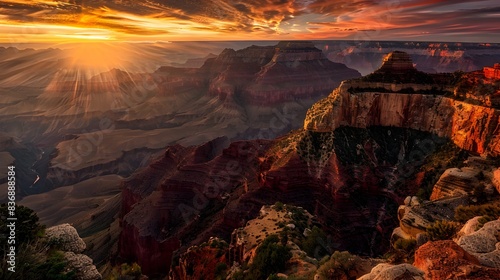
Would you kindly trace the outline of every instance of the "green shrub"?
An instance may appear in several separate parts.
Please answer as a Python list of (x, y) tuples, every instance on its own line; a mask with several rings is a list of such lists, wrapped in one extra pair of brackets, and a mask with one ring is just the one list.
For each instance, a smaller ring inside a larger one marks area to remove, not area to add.
[(400, 238), (402, 239), (398, 239), (393, 245), (394, 248), (398, 250), (402, 250), (409, 253), (414, 251), (416, 246), (416, 240), (412, 239), (408, 239)]
[(350, 271), (354, 269), (355, 265), (358, 260), (358, 256), (352, 255), (346, 251), (342, 252), (338, 251), (335, 251), (330, 258), (331, 259), (319, 267), (317, 273), (324, 279), (348, 279), (349, 277)]
[(500, 205), (497, 203), (493, 204), (474, 205), (466, 206), (458, 206), (455, 210), (455, 220), (460, 221), (458, 222), (464, 223), (476, 216), (485, 216), (500, 217)]
[(292, 256), (290, 249), (278, 243), (281, 241), (277, 235), (270, 235), (265, 239), (261, 245), (257, 248), (255, 257), (250, 267), (245, 279), (260, 280), (258, 279), (264, 280), (271, 274), (276, 273), (280, 271), (285, 270), (287, 262)]
[(274, 205), (275, 210), (278, 211), (282, 211), (284, 209), (284, 205), (283, 203), (278, 201), (278, 203), (277, 201)]
[(444, 221), (437, 221), (432, 224), (426, 228), (426, 231), (431, 241), (442, 240), (449, 240), (453, 238), (459, 229), (460, 228), (460, 224), (456, 222), (447, 221), (443, 220)]
[[(39, 223), (39, 219), (34, 211), (26, 207), (17, 205), (15, 209), (15, 217), (17, 218), (16, 227), (16, 246), (19, 248), (21, 244), (27, 243), (36, 239), (43, 236), (45, 227)], [(7, 226), (7, 217), (9, 217), (9, 212), (8, 208), (6, 204), (2, 204), (0, 207), (0, 244), (3, 244), (0, 247), (0, 254), (4, 255), (4, 247), (3, 245), (7, 244), (7, 238), (9, 235), (9, 229)]]
[(141, 276), (142, 274), (141, 267), (136, 263), (135, 262), (131, 265), (125, 263), (121, 265), (121, 275), (124, 276), (134, 276), (132, 277)]
[(325, 249), (325, 244), (327, 244), (327, 237), (324, 231), (316, 226), (314, 226), (309, 234), (305, 239), (300, 245), (301, 249), (306, 252), (310, 256), (319, 259), (330, 253)]

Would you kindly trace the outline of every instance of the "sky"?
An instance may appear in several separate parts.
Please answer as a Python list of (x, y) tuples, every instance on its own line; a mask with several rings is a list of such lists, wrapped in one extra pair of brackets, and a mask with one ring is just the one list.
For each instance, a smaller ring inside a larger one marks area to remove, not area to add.
[(46, 42), (115, 41), (138, 41), (145, 42), (168, 41), (241, 40), (325, 40), (329, 39), (368, 40), (435, 41), (477, 42), (500, 43), (500, 0), (451, 1), (429, 0), (366, 0), (342, 1), (320, 0), (153, 0), (140, 1), (134, 0), (71, 0), (59, 1), (37, 0), (32, 1), (18, 0), (0, 1), (0, 43)]

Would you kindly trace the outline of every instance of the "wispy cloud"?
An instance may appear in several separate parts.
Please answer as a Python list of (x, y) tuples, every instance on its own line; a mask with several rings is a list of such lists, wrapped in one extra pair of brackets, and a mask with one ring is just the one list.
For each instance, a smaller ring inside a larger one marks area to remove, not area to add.
[(412, 38), (423, 40), (437, 36), (443, 39), (460, 37), (464, 40), (500, 41), (500, 3), (496, 0), (462, 0), (452, 1), (430, 0), (388, 0), (384, 1), (364, 0), (346, 2), (326, 0), (259, 0), (249, 1), (235, 0), (131, 1), (122, 0), (106, 1), (102, 0), (88, 1), (77, 0), (55, 1), (39, 1), (7, 0), (0, 3), (0, 40), (17, 38), (21, 40), (56, 40), (62, 37), (73, 37), (93, 39), (98, 38), (121, 40), (127, 39), (162, 38), (168, 40), (181, 40), (282, 39), (326, 39), (345, 38), (366, 40)]

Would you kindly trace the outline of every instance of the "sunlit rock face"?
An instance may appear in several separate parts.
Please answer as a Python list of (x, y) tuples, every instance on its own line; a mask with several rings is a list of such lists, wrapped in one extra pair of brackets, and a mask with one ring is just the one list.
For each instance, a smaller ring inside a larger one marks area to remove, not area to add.
[(376, 72), (395, 73), (403, 73), (410, 70), (415, 70), (414, 66), (410, 57), (407, 53), (399, 51), (395, 51), (388, 54), (384, 57), (382, 65)]
[[(450, 139), (459, 147), (480, 154), (486, 153), (495, 156), (500, 155), (500, 139), (497, 132), (500, 128), (500, 110), (494, 107), (490, 107), (485, 104), (473, 104), (453, 98), (453, 91), (461, 85), (451, 82), (452, 77), (443, 77), (424, 74), (413, 69), (407, 60), (408, 56), (401, 53), (390, 53), (382, 67), (373, 74), (360, 79), (345, 81), (326, 98), (314, 104), (307, 114), (304, 124), (304, 129), (321, 132), (333, 131), (340, 126), (348, 126), (362, 128), (372, 126), (391, 126), (409, 128), (427, 132)], [(399, 83), (391, 83), (386, 81), (393, 78), (399, 79)], [(412, 78), (413, 74), (408, 76), (407, 73), (414, 73), (419, 78)], [(378, 79), (386, 80), (381, 83)], [(493, 90), (492, 96), (497, 93)], [(429, 81), (424, 83), (418, 81)]]
[(500, 63), (496, 63), (493, 67), (484, 67), (483, 70), (485, 77), (491, 79), (500, 80)]
[(480, 265), (479, 260), (467, 252), (454, 242), (450, 240), (441, 241), (429, 242), (418, 248), (415, 254), (415, 259), (414, 266), (425, 272), (425, 279), (439, 280), (444, 279), (497, 279), (500, 277), (500, 270), (496, 268), (492, 268)]

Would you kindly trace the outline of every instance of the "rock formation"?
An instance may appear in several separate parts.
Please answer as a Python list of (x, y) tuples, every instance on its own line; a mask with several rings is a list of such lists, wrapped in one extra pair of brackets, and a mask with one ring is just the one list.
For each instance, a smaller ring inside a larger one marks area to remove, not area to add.
[(484, 74), (486, 78), (500, 80), (500, 63), (496, 63), (493, 67), (484, 67), (483, 70)]
[(340, 64), (329, 61), (311, 42), (281, 42), (273, 47), (263, 47), (253, 46), (237, 51), (226, 49), (216, 58), (207, 60), (200, 70), (207, 72), (212, 78), (209, 83), (209, 93), (224, 98), (234, 98), (248, 105), (269, 106), (287, 101), (312, 98), (321, 96), (323, 92), (327, 92), (346, 77), (357, 77), (359, 73)]
[(424, 272), (413, 266), (409, 264), (405, 264), (393, 265), (385, 263), (381, 263), (373, 268), (370, 273), (358, 278), (358, 280), (396, 280), (400, 279), (411, 280), (424, 280)]
[[(497, 133), (500, 129), (500, 110), (456, 100), (450, 97), (439, 95), (439, 87), (444, 91), (450, 91), (449, 86), (426, 84), (416, 84), (410, 83), (394, 84), (360, 79), (358, 80), (345, 81), (328, 97), (318, 102), (308, 111), (304, 124), (304, 129), (319, 132), (333, 131), (341, 126), (346, 126), (363, 128), (373, 126), (388, 126), (408, 128), (429, 132), (436, 135), (450, 139), (460, 148), (479, 154), (485, 153), (494, 156), (500, 155), (500, 138)], [(399, 71), (400, 66), (388, 65), (384, 64), (381, 68), (384, 72)], [(406, 89), (416, 94), (400, 93)], [(417, 94), (428, 90), (430, 94)]]
[(399, 51), (395, 51), (386, 55), (383, 60), (382, 65), (376, 72), (391, 74), (398, 74), (405, 73), (412, 70), (416, 70), (409, 55), (407, 53)]
[(500, 278), (500, 270), (481, 266), (476, 258), (468, 253), (454, 242), (450, 240), (442, 241), (429, 242), (419, 248), (416, 252), (414, 266), (415, 266), (425, 272), (425, 279), (433, 280), (448, 279), (491, 279), (491, 280)]
[(71, 252), (80, 253), (84, 251), (86, 247), (86, 245), (82, 239), (79, 236), (75, 228), (68, 224), (64, 224), (52, 227), (51, 227), (46, 230), (46, 235), (49, 240), (54, 240), (62, 250)]
[(64, 251), (64, 256), (68, 263), (67, 267), (75, 272), (75, 279), (80, 280), (99, 280), (103, 278), (97, 270), (96, 266), (93, 264), (93, 260), (86, 255), (80, 254), (85, 250), (86, 246), (85, 242), (79, 236), (75, 228), (68, 224), (63, 224), (57, 226), (51, 227), (46, 230), (46, 237), (48, 238), (49, 244), (53, 244), (54, 248)]
[(227, 243), (224, 241), (217, 238), (210, 238), (208, 242), (188, 248), (188, 250), (180, 256), (178, 265), (172, 268), (169, 275), (169, 279), (174, 280), (179, 280), (214, 279), (221, 276), (221, 271), (217, 271), (217, 264), (221, 267), (227, 267), (226, 263), (227, 263), (226, 255)]
[[(473, 219), (466, 223), (466, 224), (459, 234), (464, 234), (457, 239), (457, 244), (470, 254), (477, 258), (480, 264), (486, 266), (500, 269), (500, 242), (499, 238), (500, 234), (500, 220), (496, 220), (485, 223), (477, 232), (475, 228), (479, 227), (478, 219)], [(472, 229), (467, 232), (467, 228)]]

